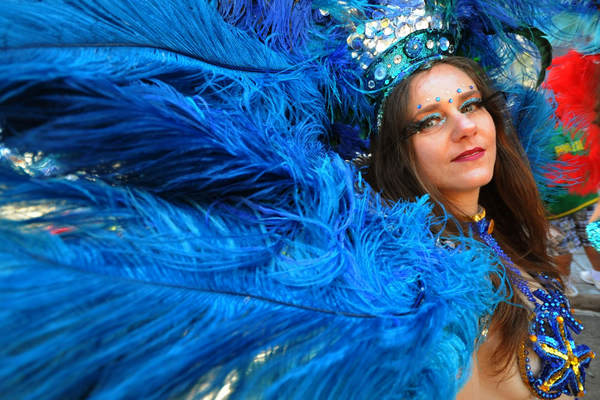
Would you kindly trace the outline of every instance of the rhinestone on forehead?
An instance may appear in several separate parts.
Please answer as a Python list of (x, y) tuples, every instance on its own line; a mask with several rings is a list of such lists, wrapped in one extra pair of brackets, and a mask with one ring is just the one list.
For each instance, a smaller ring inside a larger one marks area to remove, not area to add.
[[(455, 93), (459, 93), (459, 94), (463, 92), (461, 88), (457, 88)], [(436, 98), (435, 96), (435, 101), (438, 102), (441, 100), (441, 96), (437, 96)], [(449, 103), (453, 103), (454, 99), (450, 97), (448, 100)], [(417, 107), (417, 109), (421, 109), (422, 108), (422, 104), (418, 104)], [(472, 89), (475, 87), (472, 85), (468, 86)], [(447, 94), (451, 93), (449, 91), (445, 91), (446, 95)], [(430, 98), (427, 98), (426, 101), (430, 102)]]

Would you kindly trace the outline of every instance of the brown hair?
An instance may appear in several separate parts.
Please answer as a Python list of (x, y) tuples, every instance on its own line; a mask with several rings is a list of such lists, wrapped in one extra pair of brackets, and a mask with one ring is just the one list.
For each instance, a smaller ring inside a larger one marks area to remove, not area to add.
[[(422, 68), (396, 86), (383, 104), (383, 119), (378, 135), (371, 140), (372, 158), (366, 174), (367, 181), (388, 201), (411, 200), (428, 193), (435, 204), (434, 213), (441, 215), (445, 206), (459, 220), (465, 217), (434, 187), (418, 174), (412, 141), (407, 139), (405, 131), (409, 125), (408, 114), (409, 86), (414, 76), (436, 64), (442, 63), (451, 65), (465, 72), (475, 83), (495, 124), (497, 153), (492, 181), (480, 189), (479, 203), (486, 209), (488, 216), (495, 219), (494, 236), (503, 249), (517, 265), (529, 273), (544, 272), (553, 277), (559, 278), (546, 249), (548, 227), (543, 206), (532, 174), (524, 152), (512, 127), (503, 96), (498, 96), (480, 66), (470, 59), (459, 57), (449, 57), (442, 60), (437, 60)], [(526, 308), (513, 306), (523, 303), (517, 294), (518, 289), (514, 288), (510, 302), (501, 302), (493, 314), (491, 329), (500, 333), (501, 339), (492, 356), (498, 368), (497, 373), (505, 371), (515, 358), (521, 341), (526, 336), (528, 320)]]

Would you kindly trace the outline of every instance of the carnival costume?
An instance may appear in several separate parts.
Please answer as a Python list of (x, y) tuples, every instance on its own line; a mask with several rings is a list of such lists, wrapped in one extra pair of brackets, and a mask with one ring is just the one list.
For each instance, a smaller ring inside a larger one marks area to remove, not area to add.
[[(388, 90), (418, 64), (452, 53), (476, 57), (508, 95), (514, 122), (541, 188), (549, 156), (544, 151), (553, 122), (544, 98), (533, 88), (511, 85), (507, 77), (511, 56), (538, 49), (547, 63), (549, 48), (539, 29), (564, 6), (522, 1), (393, 2), (385, 5), (358, 2), (260, 1), (203, 2), (199, 1), (48, 0), (39, 2), (7, 1), (0, 3), (0, 121), (3, 137), (0, 176), (1, 231), (0, 296), (2, 319), (0, 326), (0, 393), (9, 398), (202, 398), (228, 395), (232, 398), (381, 398), (439, 399), (453, 397), (469, 375), (471, 357), (481, 330), (480, 322), (506, 294), (492, 287), (489, 274), (502, 273), (495, 264), (499, 258), (469, 236), (449, 241), (431, 232), (446, 221), (432, 217), (427, 196), (415, 202), (382, 203), (348, 160), (367, 149), (367, 133), (376, 134), (378, 109)], [(550, 391), (571, 389), (573, 368)], [(572, 12), (588, 12), (584, 5), (572, 7)]]

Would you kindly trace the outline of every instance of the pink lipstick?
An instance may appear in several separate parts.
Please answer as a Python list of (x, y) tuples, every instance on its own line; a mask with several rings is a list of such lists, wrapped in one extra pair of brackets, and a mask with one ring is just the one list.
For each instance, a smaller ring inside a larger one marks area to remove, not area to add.
[(451, 161), (455, 162), (472, 161), (476, 160), (480, 158), (485, 154), (485, 150), (479, 147), (475, 147), (460, 154)]

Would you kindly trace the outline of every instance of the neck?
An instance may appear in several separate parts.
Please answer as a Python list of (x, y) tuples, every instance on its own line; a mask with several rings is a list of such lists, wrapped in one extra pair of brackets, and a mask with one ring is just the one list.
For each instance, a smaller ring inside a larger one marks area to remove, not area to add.
[(479, 210), (479, 188), (475, 189), (475, 190), (467, 192), (443, 193), (443, 194), (450, 203), (454, 213), (458, 216), (467, 217), (471, 217), (477, 214)]

